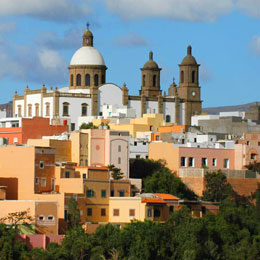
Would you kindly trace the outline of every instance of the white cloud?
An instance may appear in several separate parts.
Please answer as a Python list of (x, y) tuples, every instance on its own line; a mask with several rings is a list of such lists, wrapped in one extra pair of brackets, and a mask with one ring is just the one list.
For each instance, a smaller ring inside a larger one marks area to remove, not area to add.
[(255, 17), (260, 18), (260, 1), (258, 0), (236, 0), (236, 7), (244, 11), (251, 16)]
[(203, 63), (202, 63), (200, 67), (200, 78), (201, 82), (205, 83), (211, 80), (212, 78), (212, 73), (208, 67)]
[(251, 50), (255, 53), (259, 55), (260, 55), (260, 36), (255, 35), (255, 37), (254, 35), (249, 45), (250, 50)]
[(120, 46), (127, 46), (125, 47), (134, 46), (145, 46), (149, 44), (147, 40), (143, 37), (135, 33), (130, 33), (126, 35), (124, 35), (114, 39), (115, 43)]
[(82, 17), (90, 13), (90, 10), (86, 4), (86, 1), (84, 2), (81, 0), (76, 1), (72, 0), (1, 0), (1, 4), (0, 13), (1, 16), (24, 16), (36, 18), (44, 20), (60, 21), (64, 22), (65, 21), (69, 21), (77, 19)]
[(233, 5), (233, 0), (219, 0), (215, 1), (211, 0), (104, 0), (109, 10), (119, 15), (125, 19), (132, 19), (150, 17), (156, 17), (172, 19), (178, 20), (195, 21), (213, 21), (217, 19), (221, 15), (228, 13), (232, 9)]
[(51, 70), (55, 70), (59, 68), (66, 63), (63, 57), (59, 55), (59, 53), (53, 50), (46, 49), (37, 53), (38, 55), (39, 60), (41, 65), (44, 69)]

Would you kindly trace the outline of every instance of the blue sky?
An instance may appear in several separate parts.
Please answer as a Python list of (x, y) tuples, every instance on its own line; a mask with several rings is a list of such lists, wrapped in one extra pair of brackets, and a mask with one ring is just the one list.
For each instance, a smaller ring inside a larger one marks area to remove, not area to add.
[(179, 69), (178, 65), (186, 54), (186, 48), (190, 43), (193, 48), (193, 54), (200, 64), (200, 83), (202, 90), (203, 107), (242, 104), (260, 100), (260, 0), (254, 0), (95, 0), (0, 0), (0, 87), (2, 91), (0, 98), (0, 103), (5, 103), (11, 100), (15, 90), (22, 94), (27, 84), (32, 89), (40, 88), (44, 82), (47, 87), (54, 86), (62, 87), (68, 85), (68, 72), (67, 67), (73, 54), (82, 45), (82, 35), (89, 20), (94, 37), (94, 45), (102, 54), (108, 67), (107, 74), (107, 82), (112, 82), (120, 86), (125, 82), (129, 90), (130, 94), (137, 95), (140, 88), (141, 76), (140, 69), (148, 59), (148, 54), (151, 49), (154, 53), (154, 58), (162, 69), (161, 80), (161, 88), (166, 92), (174, 76), (178, 84)]

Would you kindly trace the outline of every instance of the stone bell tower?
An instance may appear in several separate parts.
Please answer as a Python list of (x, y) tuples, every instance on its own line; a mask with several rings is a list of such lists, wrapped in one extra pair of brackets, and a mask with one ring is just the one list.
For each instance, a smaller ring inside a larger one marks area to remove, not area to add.
[(142, 69), (141, 67), (142, 81), (140, 95), (142, 95), (146, 97), (156, 97), (161, 96), (160, 83), (160, 75), (161, 67), (160, 69), (158, 65), (153, 59), (153, 53), (152, 50), (149, 54), (149, 59), (144, 65)]
[(180, 72), (180, 78), (178, 90), (177, 89), (179, 98), (185, 100), (185, 125), (191, 125), (191, 117), (196, 114), (201, 114), (201, 104), (202, 104), (200, 91), (199, 80), (199, 64), (197, 64), (196, 59), (192, 55), (192, 47), (188, 46), (187, 50), (187, 54), (184, 58), (182, 62), (179, 66)]

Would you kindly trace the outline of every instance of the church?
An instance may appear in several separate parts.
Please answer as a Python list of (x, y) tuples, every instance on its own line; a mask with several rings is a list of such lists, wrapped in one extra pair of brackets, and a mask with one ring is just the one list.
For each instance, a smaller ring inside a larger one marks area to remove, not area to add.
[(13, 97), (13, 116), (29, 118), (39, 116), (49, 118), (51, 122), (68, 122), (71, 131), (79, 128), (78, 118), (84, 118), (95, 117), (103, 115), (103, 111), (106, 106), (115, 106), (119, 108), (131, 109), (135, 113), (135, 117), (140, 117), (146, 113), (163, 113), (164, 121), (182, 125), (191, 125), (191, 115), (201, 114), (201, 98), (199, 82), (199, 65), (196, 60), (192, 55), (192, 47), (188, 45), (187, 54), (179, 66), (180, 80), (178, 87), (174, 81), (168, 90), (168, 94), (162, 94), (160, 83), (160, 75), (161, 69), (153, 58), (153, 52), (149, 52), (149, 59), (141, 69), (141, 75), (140, 79), (141, 85), (138, 96), (129, 95), (129, 90), (125, 84), (121, 87), (115, 84), (106, 83), (106, 72), (107, 68), (103, 56), (94, 46), (94, 37), (91, 31), (87, 28), (83, 35), (83, 40), (82, 47), (75, 52), (68, 67), (69, 73), (69, 86), (61, 88), (53, 88), (47, 89), (44, 84), (40, 89), (32, 90), (27, 86), (23, 95), (18, 95), (16, 91)]

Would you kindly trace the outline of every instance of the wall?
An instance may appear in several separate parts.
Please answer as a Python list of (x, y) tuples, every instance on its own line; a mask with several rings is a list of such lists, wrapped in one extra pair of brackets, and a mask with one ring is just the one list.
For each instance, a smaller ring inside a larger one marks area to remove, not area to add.
[[(145, 217), (145, 203), (141, 203), (141, 197), (131, 197), (127, 198), (123, 197), (110, 197), (109, 200), (109, 222), (112, 223), (130, 223), (132, 219), (133, 220), (135, 219), (137, 220), (144, 221)], [(129, 216), (129, 210), (131, 209), (135, 209), (135, 216), (133, 217)], [(113, 210), (115, 209), (119, 209), (119, 216), (113, 216)]]

